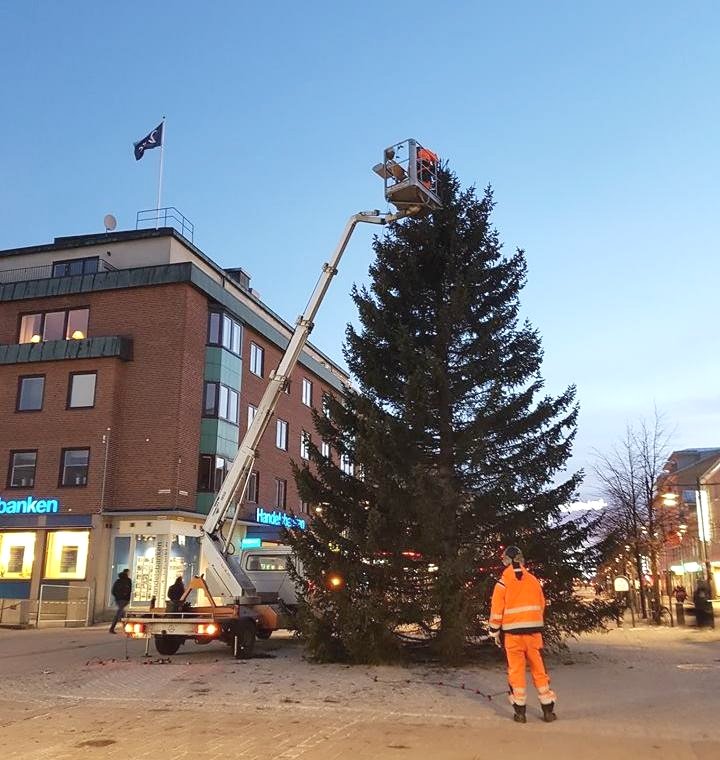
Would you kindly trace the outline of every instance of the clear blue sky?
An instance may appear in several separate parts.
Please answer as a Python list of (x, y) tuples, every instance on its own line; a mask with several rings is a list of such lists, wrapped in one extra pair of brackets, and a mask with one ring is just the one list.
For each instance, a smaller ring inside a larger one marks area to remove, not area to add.
[[(386, 145), (413, 135), (448, 159), (465, 184), (494, 185), (497, 203), (496, 222), (507, 248), (526, 248), (530, 280), (523, 297), (524, 311), (544, 335), (545, 374), (550, 391), (576, 382), (582, 409), (574, 466), (588, 466), (592, 447), (605, 448), (622, 434), (626, 421), (650, 414), (655, 403), (676, 430), (674, 447), (720, 445), (719, 356), (716, 346), (720, 160), (719, 52), (720, 6), (714, 2), (361, 2), (311, 2), (151, 3), (44, 2), (4, 3), (0, 9), (2, 85), (0, 248), (48, 242), (52, 237), (101, 231), (103, 215), (114, 212), (122, 229), (134, 228), (136, 210), (155, 206), (159, 150), (135, 163), (131, 144), (168, 116), (163, 205), (175, 205), (196, 224), (195, 242), (221, 265), (245, 267), (264, 301), (291, 321), (299, 312), (349, 213), (383, 205), (381, 185), (369, 169)], [(352, 283), (366, 281), (371, 230), (362, 228), (351, 245), (312, 336), (315, 343), (340, 362), (344, 325), (355, 316), (348, 292)]]

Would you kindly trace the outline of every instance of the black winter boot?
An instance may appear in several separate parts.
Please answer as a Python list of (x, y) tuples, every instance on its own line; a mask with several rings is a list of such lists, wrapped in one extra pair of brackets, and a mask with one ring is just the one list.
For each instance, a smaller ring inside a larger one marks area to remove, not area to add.
[(513, 721), (520, 723), (527, 723), (526, 712), (526, 706), (513, 704), (514, 712)]
[(543, 721), (548, 722), (553, 722), (558, 718), (554, 712), (554, 707), (556, 703), (552, 702), (548, 704), (541, 704), (543, 715)]

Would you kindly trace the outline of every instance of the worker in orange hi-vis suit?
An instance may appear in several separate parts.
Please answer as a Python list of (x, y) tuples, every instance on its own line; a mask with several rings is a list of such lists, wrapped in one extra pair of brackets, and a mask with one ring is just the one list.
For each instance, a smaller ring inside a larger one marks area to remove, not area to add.
[(515, 546), (509, 546), (504, 550), (503, 563), (506, 567), (493, 592), (489, 627), (491, 636), (497, 645), (501, 647), (500, 636), (502, 631), (508, 664), (508, 678), (510, 689), (510, 700), (514, 709), (514, 721), (526, 724), (526, 664), (529, 664), (533, 681), (538, 693), (544, 721), (549, 722), (556, 720), (554, 709), (556, 697), (549, 684), (549, 677), (546, 672), (541, 654), (543, 646), (542, 632), (544, 627), (543, 615), (545, 606), (545, 600), (541, 584), (524, 566), (524, 560), (521, 550)]
[(424, 147), (419, 147), (417, 153), (418, 173), (418, 177), (422, 184), (428, 189), (432, 189), (433, 179), (436, 173), (438, 157), (435, 153)]

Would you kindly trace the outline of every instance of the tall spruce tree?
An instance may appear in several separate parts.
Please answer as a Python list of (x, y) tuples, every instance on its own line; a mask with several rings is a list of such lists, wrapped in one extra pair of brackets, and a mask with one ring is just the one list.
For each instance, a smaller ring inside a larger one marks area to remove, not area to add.
[(468, 637), (487, 616), (487, 600), (499, 568), (501, 546), (519, 543), (545, 584), (555, 631), (580, 631), (597, 625), (607, 612), (600, 603), (584, 607), (572, 595), (572, 584), (586, 561), (588, 524), (563, 518), (561, 507), (572, 500), (581, 477), (576, 473), (557, 483), (571, 450), (577, 415), (573, 386), (557, 397), (544, 395), (540, 370), (542, 355), (539, 333), (519, 318), (519, 294), (526, 278), (526, 261), (521, 249), (506, 257), (490, 219), (494, 203), (490, 189), (479, 199), (473, 189), (462, 190), (454, 173), (442, 172), (442, 210), (391, 225), (384, 236), (375, 239), (370, 289), (352, 290), (362, 329), (347, 328), (346, 361), (359, 386), (338, 399), (326, 398), (324, 412), (314, 415), (318, 438), (331, 446), (332, 457), (325, 457), (317, 439), (310, 446), (310, 463), (295, 470), (302, 499), (317, 506), (317, 515), (305, 532), (293, 531), (289, 539), (303, 567), (297, 575), (302, 595), (301, 627), (316, 658), (372, 662), (397, 658), (409, 632), (420, 633), (446, 663), (460, 660)]

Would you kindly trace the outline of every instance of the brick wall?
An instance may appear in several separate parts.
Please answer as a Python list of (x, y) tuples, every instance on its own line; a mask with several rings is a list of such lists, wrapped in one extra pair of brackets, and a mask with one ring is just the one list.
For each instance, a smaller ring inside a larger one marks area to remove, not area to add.
[[(316, 409), (321, 410), (323, 393), (331, 393), (331, 387), (302, 365), (297, 365), (292, 373), (289, 394), (282, 394), (273, 419), (270, 423), (261, 442), (255, 468), (259, 474), (260, 485), (258, 504), (266, 509), (275, 509), (275, 477), (287, 480), (287, 510), (300, 513), (300, 500), (294, 480), (290, 462), (301, 463), (300, 448), (301, 430), (309, 431), (315, 444), (319, 446), (319, 438), (314, 426), (311, 409), (302, 403), (302, 379), (307, 378), (313, 382), (312, 402)], [(278, 366), (282, 355), (282, 351), (247, 325), (244, 330), (243, 349), (243, 378), (240, 399), (241, 406), (240, 425), (241, 436), (247, 430), (248, 404), (257, 406), (268, 382), (269, 373)], [(250, 346), (252, 342), (264, 349), (264, 377), (260, 378), (250, 372)], [(276, 422), (278, 418), (288, 421), (288, 452), (276, 448)], [(246, 504), (245, 513), (248, 517), (253, 515), (255, 504)], [(332, 388), (332, 394), (337, 395), (337, 391)]]
[[(0, 343), (16, 343), (20, 313), (89, 306), (90, 310), (88, 336), (123, 335), (134, 339), (134, 357), (131, 363), (112, 358), (7, 365), (0, 367), (0, 426), (3, 431), (0, 456), (2, 494), (15, 493), (5, 487), (11, 449), (38, 448), (38, 464), (33, 494), (56, 495), (74, 512), (92, 512), (99, 508), (104, 459), (103, 434), (111, 427), (104, 508), (109, 509), (194, 508), (208, 300), (191, 286), (178, 284), (2, 303), (0, 307)], [(88, 486), (67, 488), (57, 486), (62, 447), (91, 447)], [(65, 410), (69, 372), (98, 370), (95, 408), (88, 410)], [(18, 376), (28, 374), (46, 375), (43, 410), (39, 412), (15, 413)], [(160, 489), (170, 489), (170, 494), (157, 494)]]

